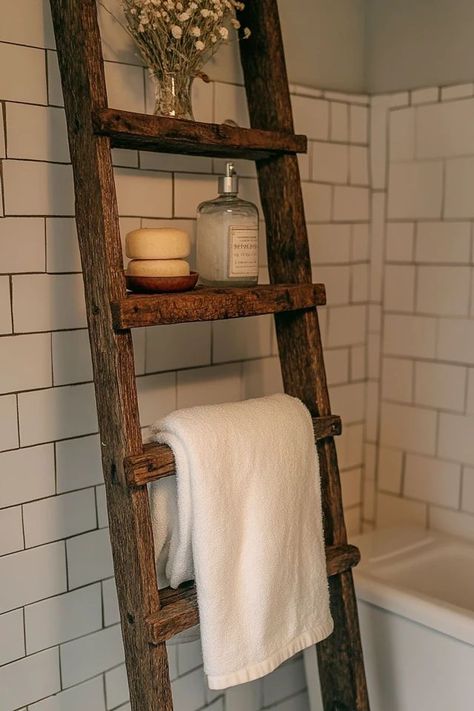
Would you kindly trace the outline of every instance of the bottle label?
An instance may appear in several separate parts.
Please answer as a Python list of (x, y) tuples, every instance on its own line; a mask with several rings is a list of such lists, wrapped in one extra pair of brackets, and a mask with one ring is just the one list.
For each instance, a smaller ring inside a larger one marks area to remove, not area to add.
[(228, 277), (250, 277), (254, 278), (258, 276), (258, 227), (240, 227), (231, 225), (229, 228), (229, 244)]

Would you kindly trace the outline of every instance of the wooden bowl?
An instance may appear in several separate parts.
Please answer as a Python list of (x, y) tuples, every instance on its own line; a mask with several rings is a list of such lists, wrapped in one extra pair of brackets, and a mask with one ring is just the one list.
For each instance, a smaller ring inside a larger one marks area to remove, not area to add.
[(136, 276), (126, 275), (126, 281), (127, 289), (136, 293), (155, 293), (178, 292), (182, 292), (194, 289), (196, 285), (199, 275), (196, 271), (192, 271), (189, 275), (169, 277)]

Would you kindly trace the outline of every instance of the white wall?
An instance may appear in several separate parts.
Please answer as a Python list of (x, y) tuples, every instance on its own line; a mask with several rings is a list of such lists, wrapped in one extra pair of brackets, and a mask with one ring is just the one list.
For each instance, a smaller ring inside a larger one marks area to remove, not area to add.
[(474, 165), (474, 87), (473, 83), (441, 89), (437, 87), (373, 98), (371, 111), (373, 203), (369, 359), (366, 471), (364, 517), (384, 527), (405, 522), (426, 526), (474, 539), (474, 309), (473, 305)]
[[(285, 47), (288, 74), (290, 82), (311, 87), (338, 90), (348, 92), (365, 92), (367, 83), (366, 70), (366, 0), (290, 0), (279, 0), (278, 4)], [(242, 82), (242, 78), (237, 45), (233, 44), (221, 50), (217, 59), (211, 61), (207, 68), (211, 79)]]
[[(61, 93), (47, 0), (3, 0), (0, 32), (0, 529), (0, 706), (3, 711), (54, 711), (127, 709), (127, 693), (107, 525), (80, 268), (73, 216), (73, 193)], [(368, 99), (301, 90), (293, 98), (297, 130), (310, 135), (310, 149), (301, 166), (315, 276), (328, 285), (330, 307), (321, 311), (333, 410), (344, 418), (345, 429), (339, 449), (349, 529), (359, 530), (363, 449), (369, 217), (367, 154)], [(153, 328), (135, 332), (137, 382), (143, 427), (175, 407), (258, 396), (281, 388), (272, 319), (264, 317), (250, 320)], [(140, 225), (171, 224), (194, 231), (195, 205), (215, 195), (219, 161), (119, 151), (114, 152), (122, 234)], [(205, 706), (219, 711), (257, 711), (262, 708), (307, 710), (307, 699), (301, 658), (297, 658), (263, 680), (219, 696), (206, 689), (198, 644), (169, 650), (176, 711), (194, 711)], [(104, 14), (104, 37), (110, 105), (138, 111), (152, 110), (152, 93), (127, 39)], [(248, 122), (243, 89), (228, 79), (237, 76), (235, 67), (225, 81), (196, 85), (195, 108), (198, 120)], [(259, 203), (254, 165), (239, 164), (244, 195)], [(266, 250), (261, 249), (261, 277), (265, 280)]]
[(472, 80), (474, 76), (474, 54), (472, 50), (472, 39), (474, 31), (474, 5), (471, 0), (367, 0), (367, 68), (368, 90), (373, 94), (436, 85), (461, 83)]
[(305, 85), (352, 92), (360, 92), (366, 90), (365, 44), (366, 38), (365, 16), (367, 0), (279, 0), (279, 7), (286, 50), (289, 77), (292, 82)]

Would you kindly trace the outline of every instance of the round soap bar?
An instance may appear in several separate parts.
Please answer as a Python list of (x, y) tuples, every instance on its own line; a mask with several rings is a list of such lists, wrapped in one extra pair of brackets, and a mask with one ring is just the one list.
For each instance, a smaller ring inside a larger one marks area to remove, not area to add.
[(190, 239), (187, 233), (181, 230), (169, 228), (144, 228), (131, 231), (126, 237), (126, 254), (130, 259), (151, 260), (162, 259), (166, 260), (175, 259), (182, 259), (188, 257), (191, 250)]
[(169, 277), (180, 276), (185, 276), (190, 274), (190, 268), (188, 262), (180, 259), (160, 259), (158, 260), (149, 259), (145, 260), (131, 260), (128, 264), (126, 273), (131, 276)]

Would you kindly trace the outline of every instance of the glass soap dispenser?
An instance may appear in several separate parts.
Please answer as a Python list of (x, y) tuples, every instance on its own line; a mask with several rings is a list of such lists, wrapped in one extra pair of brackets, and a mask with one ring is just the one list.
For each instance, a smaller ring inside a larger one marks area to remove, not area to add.
[(238, 197), (238, 178), (233, 163), (227, 163), (225, 176), (219, 176), (218, 187), (219, 196), (214, 200), (201, 203), (197, 211), (197, 269), (201, 283), (208, 286), (252, 286), (258, 283), (258, 246), (259, 216), (257, 206)]

